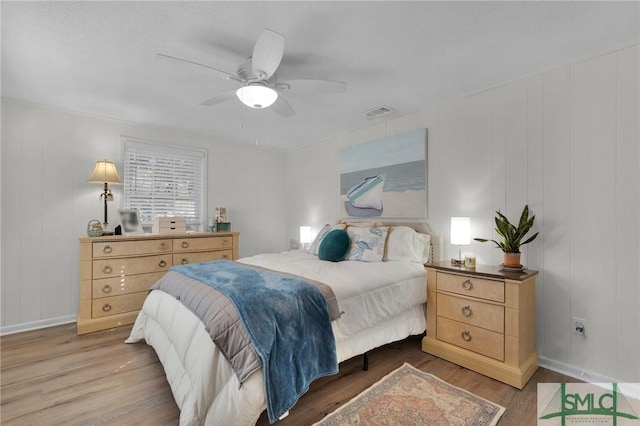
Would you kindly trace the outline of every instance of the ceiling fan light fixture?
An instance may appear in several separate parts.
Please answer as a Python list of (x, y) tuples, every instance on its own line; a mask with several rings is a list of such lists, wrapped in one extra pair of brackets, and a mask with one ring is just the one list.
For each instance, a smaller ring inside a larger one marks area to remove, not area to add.
[(240, 101), (247, 106), (256, 109), (262, 109), (270, 106), (277, 100), (278, 96), (277, 92), (274, 90), (261, 84), (252, 84), (242, 87), (237, 90), (236, 94)]

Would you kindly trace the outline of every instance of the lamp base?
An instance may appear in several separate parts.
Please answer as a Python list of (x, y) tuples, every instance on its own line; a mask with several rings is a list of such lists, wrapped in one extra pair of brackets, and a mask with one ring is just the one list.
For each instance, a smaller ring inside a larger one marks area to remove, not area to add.
[(452, 258), (451, 261), (451, 265), (458, 266), (464, 266), (465, 262), (464, 259), (456, 259)]

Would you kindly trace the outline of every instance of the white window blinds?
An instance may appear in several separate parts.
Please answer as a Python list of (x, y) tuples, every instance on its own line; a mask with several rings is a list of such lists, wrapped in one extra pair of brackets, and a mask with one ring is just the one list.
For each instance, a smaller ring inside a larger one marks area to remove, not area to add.
[(188, 230), (200, 230), (204, 218), (203, 208), (206, 204), (204, 194), (206, 151), (188, 148), (172, 147), (129, 139), (125, 139), (124, 191), (125, 208), (138, 208), (142, 225), (149, 228), (156, 216), (186, 216)]

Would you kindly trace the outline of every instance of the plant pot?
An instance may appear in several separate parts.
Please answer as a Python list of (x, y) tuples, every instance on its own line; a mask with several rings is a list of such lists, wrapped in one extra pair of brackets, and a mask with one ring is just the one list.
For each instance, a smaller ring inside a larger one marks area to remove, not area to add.
[(521, 256), (521, 253), (504, 253), (504, 261), (503, 266), (509, 268), (520, 268), (521, 266), (520, 260)]

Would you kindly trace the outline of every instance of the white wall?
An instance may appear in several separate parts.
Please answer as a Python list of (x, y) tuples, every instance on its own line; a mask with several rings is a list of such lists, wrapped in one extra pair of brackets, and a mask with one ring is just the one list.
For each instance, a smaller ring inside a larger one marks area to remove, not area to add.
[[(435, 231), (448, 238), (450, 216), (471, 216), (473, 236), (487, 237), (492, 233), (494, 212), (498, 209), (515, 220), (526, 203), (536, 215), (535, 231), (541, 231), (541, 236), (523, 251), (524, 265), (540, 271), (537, 283), (537, 348), (545, 365), (574, 374), (586, 373), (585, 379), (611, 378), (621, 381), (640, 382), (640, 158), (638, 66), (640, 48), (636, 46), (498, 85), (476, 93), (427, 106), (417, 112), (343, 133), (287, 154), (287, 191), (291, 195), (287, 233), (294, 238), (300, 225), (310, 225), (316, 230), (339, 217), (339, 152), (341, 148), (424, 127), (428, 128), (428, 223)], [(487, 244), (474, 243), (466, 250), (477, 253), (479, 263), (501, 264), (501, 252)], [(570, 333), (571, 320), (573, 316), (587, 319), (587, 338)], [(448, 245), (448, 257), (457, 255), (457, 248)]]
[[(103, 219), (102, 201), (98, 198), (102, 187), (86, 183), (97, 160), (106, 158), (115, 162), (121, 175), (123, 171), (123, 150), (121, 135), (163, 143), (207, 148), (208, 152), (208, 209), (213, 216), (215, 206), (226, 206), (233, 230), (240, 232), (240, 256), (246, 256), (267, 251), (281, 251), (288, 247), (285, 223), (285, 152), (280, 150), (222, 141), (178, 131), (107, 119), (7, 101), (2, 101), (2, 229), (2, 283), (1, 325), (5, 327), (35, 322), (39, 324), (67, 319), (78, 311), (79, 291), (78, 237), (86, 234), (86, 224), (90, 219)], [(123, 206), (122, 186), (113, 186), (115, 201), (109, 204), (110, 223), (117, 224), (116, 209)]]

